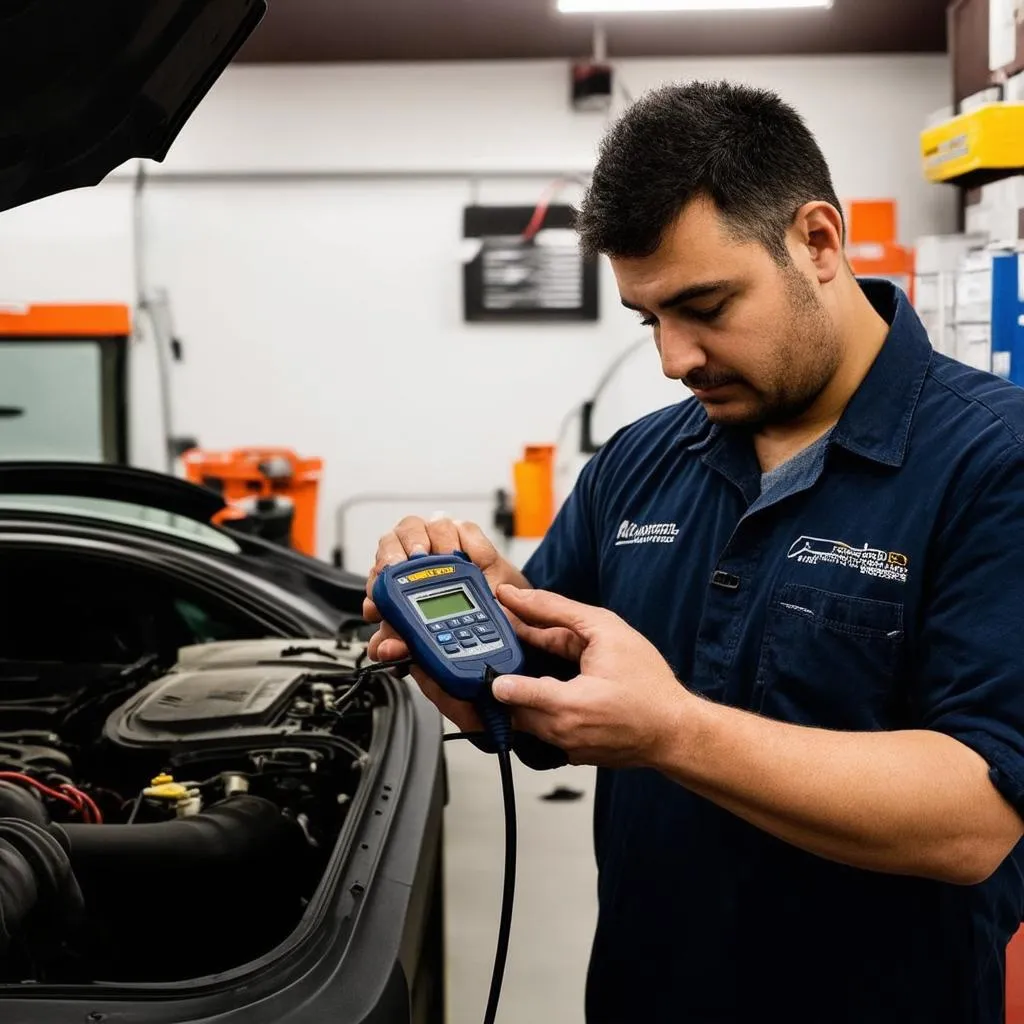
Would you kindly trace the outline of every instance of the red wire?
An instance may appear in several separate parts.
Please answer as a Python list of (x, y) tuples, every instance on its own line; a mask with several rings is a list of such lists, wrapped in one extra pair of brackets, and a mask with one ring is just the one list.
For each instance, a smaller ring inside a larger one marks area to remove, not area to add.
[(103, 824), (103, 816), (96, 802), (87, 794), (76, 787), (65, 785), (61, 788), (70, 792), (74, 795), (79, 798), (83, 805), (83, 817), (85, 817), (85, 808), (88, 808), (89, 815), (91, 819), (92, 823)]
[(529, 223), (523, 233), (523, 241), (531, 241), (542, 227), (552, 201), (560, 188), (566, 183), (564, 179), (558, 179), (549, 186), (538, 203)]
[(8, 779), (28, 784), (52, 798), (65, 802), (80, 814), (86, 823), (103, 823), (102, 815), (93, 799), (75, 787), (68, 784), (61, 784), (61, 791), (56, 790), (25, 774), (17, 772), (0, 772), (0, 779)]
[(67, 794), (60, 792), (49, 787), (35, 779), (22, 773), (14, 772), (0, 772), (0, 779), (9, 779), (26, 783), (30, 785), (53, 798), (66, 802), (74, 808), (79, 809), (78, 803)]

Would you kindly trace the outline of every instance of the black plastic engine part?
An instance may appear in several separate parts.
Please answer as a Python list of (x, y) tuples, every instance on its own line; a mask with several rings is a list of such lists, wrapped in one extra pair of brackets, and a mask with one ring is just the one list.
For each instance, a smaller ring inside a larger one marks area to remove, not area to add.
[(210, 668), (172, 672), (146, 687), (109, 717), (104, 730), (106, 738), (121, 746), (135, 748), (174, 746), (194, 738), (240, 740), (244, 738), (264, 738), (288, 706), (305, 673), (293, 667), (272, 665), (237, 668)]
[(1, 818), (0, 823), (0, 955), (5, 954), (13, 938), (25, 938), (22, 931), (29, 930), (45, 945), (57, 944), (69, 928), (81, 921), (84, 913), (83, 897), (72, 870), (67, 851), (56, 836), (38, 824), (15, 818)]
[(62, 833), (66, 837), (75, 871), (85, 872), (98, 868), (108, 874), (123, 870), (135, 872), (180, 872), (194, 868), (223, 869), (242, 862), (263, 859), (291, 845), (299, 849), (303, 841), (301, 829), (268, 800), (248, 794), (240, 794), (228, 798), (195, 815), (157, 823), (122, 825), (63, 824), (51, 826), (51, 831)]
[(23, 786), (4, 780), (0, 780), (0, 819), (9, 818), (16, 818), (43, 827), (49, 825), (49, 817), (45, 808), (41, 802)]

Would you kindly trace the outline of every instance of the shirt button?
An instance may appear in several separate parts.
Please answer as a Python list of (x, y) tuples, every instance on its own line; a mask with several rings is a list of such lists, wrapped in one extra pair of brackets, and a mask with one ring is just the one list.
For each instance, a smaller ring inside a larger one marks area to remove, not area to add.
[(717, 571), (713, 574), (711, 582), (715, 586), (729, 590), (738, 590), (742, 582), (739, 577), (729, 573), (721, 571)]

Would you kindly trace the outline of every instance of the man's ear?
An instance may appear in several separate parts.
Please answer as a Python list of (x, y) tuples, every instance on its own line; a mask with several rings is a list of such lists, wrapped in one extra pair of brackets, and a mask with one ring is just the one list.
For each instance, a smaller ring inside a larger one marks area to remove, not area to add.
[(790, 235), (791, 244), (797, 246), (799, 262), (816, 275), (820, 284), (830, 283), (838, 274), (845, 261), (844, 246), (844, 227), (841, 213), (829, 203), (817, 201), (803, 205), (795, 216)]

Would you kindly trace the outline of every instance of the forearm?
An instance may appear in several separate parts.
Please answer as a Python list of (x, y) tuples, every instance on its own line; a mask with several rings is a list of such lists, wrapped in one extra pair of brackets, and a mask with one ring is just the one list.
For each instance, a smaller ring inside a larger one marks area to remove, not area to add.
[(1012, 848), (1020, 822), (990, 783), (986, 761), (953, 738), (933, 732), (838, 733), (781, 723), (691, 697), (681, 707), (676, 734), (659, 753), (655, 767), (683, 785), (776, 837), (823, 857), (863, 869), (967, 883), (982, 881)]

